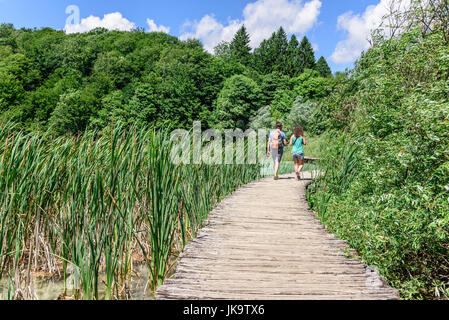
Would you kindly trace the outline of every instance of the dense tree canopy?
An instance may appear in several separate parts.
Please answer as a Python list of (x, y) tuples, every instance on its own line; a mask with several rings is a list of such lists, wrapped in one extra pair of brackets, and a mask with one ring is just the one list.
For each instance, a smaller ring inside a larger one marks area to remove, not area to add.
[(251, 117), (261, 106), (261, 91), (257, 83), (253, 80), (241, 75), (235, 75), (225, 81), (223, 88), (219, 94), (216, 104), (216, 108), (214, 114), (214, 118), (220, 129), (233, 129), (238, 128), (246, 130)]
[[(251, 39), (244, 25), (239, 29), (230, 43), (222, 42), (216, 47), (214, 56), (206, 52), (198, 40), (181, 41), (164, 33), (146, 33), (138, 29), (131, 32), (110, 31), (99, 28), (83, 34), (67, 34), (48, 28), (38, 30), (16, 29), (11, 25), (1, 24), (0, 31), (0, 119), (19, 122), (25, 130), (52, 130), (54, 134), (76, 133), (87, 128), (101, 129), (113, 121), (139, 125), (149, 125), (157, 128), (180, 127), (190, 127), (195, 120), (201, 120), (205, 126), (221, 127), (247, 127), (250, 117), (262, 107), (276, 103), (270, 109), (285, 114), (289, 112), (297, 95), (302, 93), (305, 97), (316, 98), (320, 88), (312, 88), (313, 84), (304, 84), (299, 92), (293, 91), (302, 77), (290, 82), (304, 72), (304, 66), (314, 66), (313, 50), (305, 37), (300, 45), (294, 34), (289, 40), (282, 27), (252, 52), (249, 44)], [(270, 114), (274, 119), (281, 114)], [(320, 78), (320, 72), (311, 76)], [(308, 75), (303, 81), (312, 81)]]

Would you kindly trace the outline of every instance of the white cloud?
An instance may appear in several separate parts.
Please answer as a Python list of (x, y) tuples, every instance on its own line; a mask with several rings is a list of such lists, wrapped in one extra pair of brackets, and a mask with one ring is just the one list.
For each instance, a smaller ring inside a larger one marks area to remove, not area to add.
[(319, 15), (322, 4), (320, 0), (310, 0), (306, 2), (302, 0), (258, 0), (254, 2), (247, 4), (243, 11), (243, 19), (229, 19), (225, 26), (216, 20), (213, 14), (205, 15), (200, 21), (188, 22), (184, 25), (184, 29), (188, 30), (180, 36), (181, 41), (190, 38), (201, 39), (207, 51), (212, 52), (214, 47), (221, 41), (230, 41), (238, 29), (244, 24), (251, 38), (250, 44), (253, 48), (258, 46), (261, 42), (282, 26), (288, 34), (298, 33), (303, 34), (312, 28), (315, 24)]
[(181, 40), (191, 39), (193, 38), (197, 39), (201, 39), (203, 43), (206, 50), (212, 53), (214, 48), (220, 41), (228, 41), (232, 39), (234, 35), (241, 26), (242, 24), (236, 20), (229, 21), (227, 27), (224, 26), (215, 19), (214, 15), (206, 15), (198, 22), (188, 22), (184, 24), (183, 29), (191, 29), (191, 32), (184, 32), (180, 37)]
[[(359, 57), (362, 51), (367, 50), (370, 46), (369, 39), (372, 31), (381, 25), (384, 16), (389, 13), (392, 1), (390, 0), (381, 0), (378, 5), (372, 5), (368, 6), (363, 14), (354, 14), (351, 10), (338, 17), (337, 30), (346, 30), (347, 34), (346, 39), (337, 43), (336, 47), (331, 57), (331, 59), (334, 63), (341, 64), (352, 62)], [(406, 0), (398, 3), (396, 9), (403, 11), (410, 6), (410, 0)]]
[(96, 28), (105, 28), (109, 30), (129, 31), (135, 28), (135, 23), (131, 22), (122, 16), (121, 12), (114, 12), (116, 13), (105, 14), (103, 19), (92, 15), (87, 18), (82, 19), (80, 23), (76, 24), (66, 24), (64, 29), (67, 34), (76, 33), (82, 33), (87, 32)]
[(170, 29), (171, 28), (161, 25), (157, 26), (153, 19), (147, 19), (146, 21), (149, 27), (149, 32), (160, 32), (169, 33)]

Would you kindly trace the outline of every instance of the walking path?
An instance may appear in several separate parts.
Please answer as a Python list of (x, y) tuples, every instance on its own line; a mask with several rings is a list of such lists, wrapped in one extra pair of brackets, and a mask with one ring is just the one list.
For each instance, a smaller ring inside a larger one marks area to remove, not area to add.
[(294, 175), (284, 175), (278, 181), (268, 178), (252, 183), (240, 189), (220, 203), (210, 214), (206, 227), (201, 230), (197, 238), (189, 243), (184, 252), (180, 257), (175, 275), (156, 291), (156, 299), (235, 299), (239, 300), (310, 299), (395, 299), (399, 297), (397, 291), (386, 286), (377, 273), (359, 262), (347, 257), (348, 247), (344, 242), (329, 234), (309, 209), (305, 197), (305, 189), (311, 178), (310, 173), (305, 173), (307, 180), (299, 182), (294, 179)]

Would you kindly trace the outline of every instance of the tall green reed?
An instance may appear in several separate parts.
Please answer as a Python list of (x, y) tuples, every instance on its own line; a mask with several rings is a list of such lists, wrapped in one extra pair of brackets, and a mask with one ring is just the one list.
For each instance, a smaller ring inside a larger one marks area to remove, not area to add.
[(47, 133), (23, 133), (11, 124), (3, 124), (0, 129), (0, 278), (7, 273), (25, 275), (24, 285), (29, 285), (33, 272), (39, 271), (54, 275), (61, 274), (64, 280), (68, 280), (70, 274), (76, 274), (79, 281), (73, 291), (75, 297), (86, 299), (101, 299), (100, 289), (104, 286), (106, 300), (124, 298), (134, 263), (144, 261), (150, 268), (150, 282), (154, 290), (162, 283), (174, 265), (170, 262), (195, 234), (210, 211), (222, 198), (242, 185), (260, 177), (259, 165), (174, 165), (170, 160), (171, 145), (167, 133), (112, 125), (101, 132), (86, 132), (78, 136), (54, 137)]

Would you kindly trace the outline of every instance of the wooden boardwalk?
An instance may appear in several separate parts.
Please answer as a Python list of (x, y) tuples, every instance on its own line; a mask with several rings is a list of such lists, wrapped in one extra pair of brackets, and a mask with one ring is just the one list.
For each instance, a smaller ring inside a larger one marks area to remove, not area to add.
[(351, 299), (399, 299), (397, 291), (388, 287), (375, 271), (346, 256), (344, 250), (348, 248), (344, 241), (339, 240), (327, 232), (308, 207), (305, 197), (305, 189), (310, 180), (310, 174), (306, 173), (308, 180), (299, 182), (294, 179), (294, 175), (283, 176), (278, 181), (268, 178), (252, 183), (240, 189), (220, 203), (210, 215), (206, 227), (201, 230), (197, 238), (189, 243), (184, 252), (180, 257), (175, 275), (156, 291), (156, 299), (235, 299), (239, 300), (310, 299), (342, 300)]

